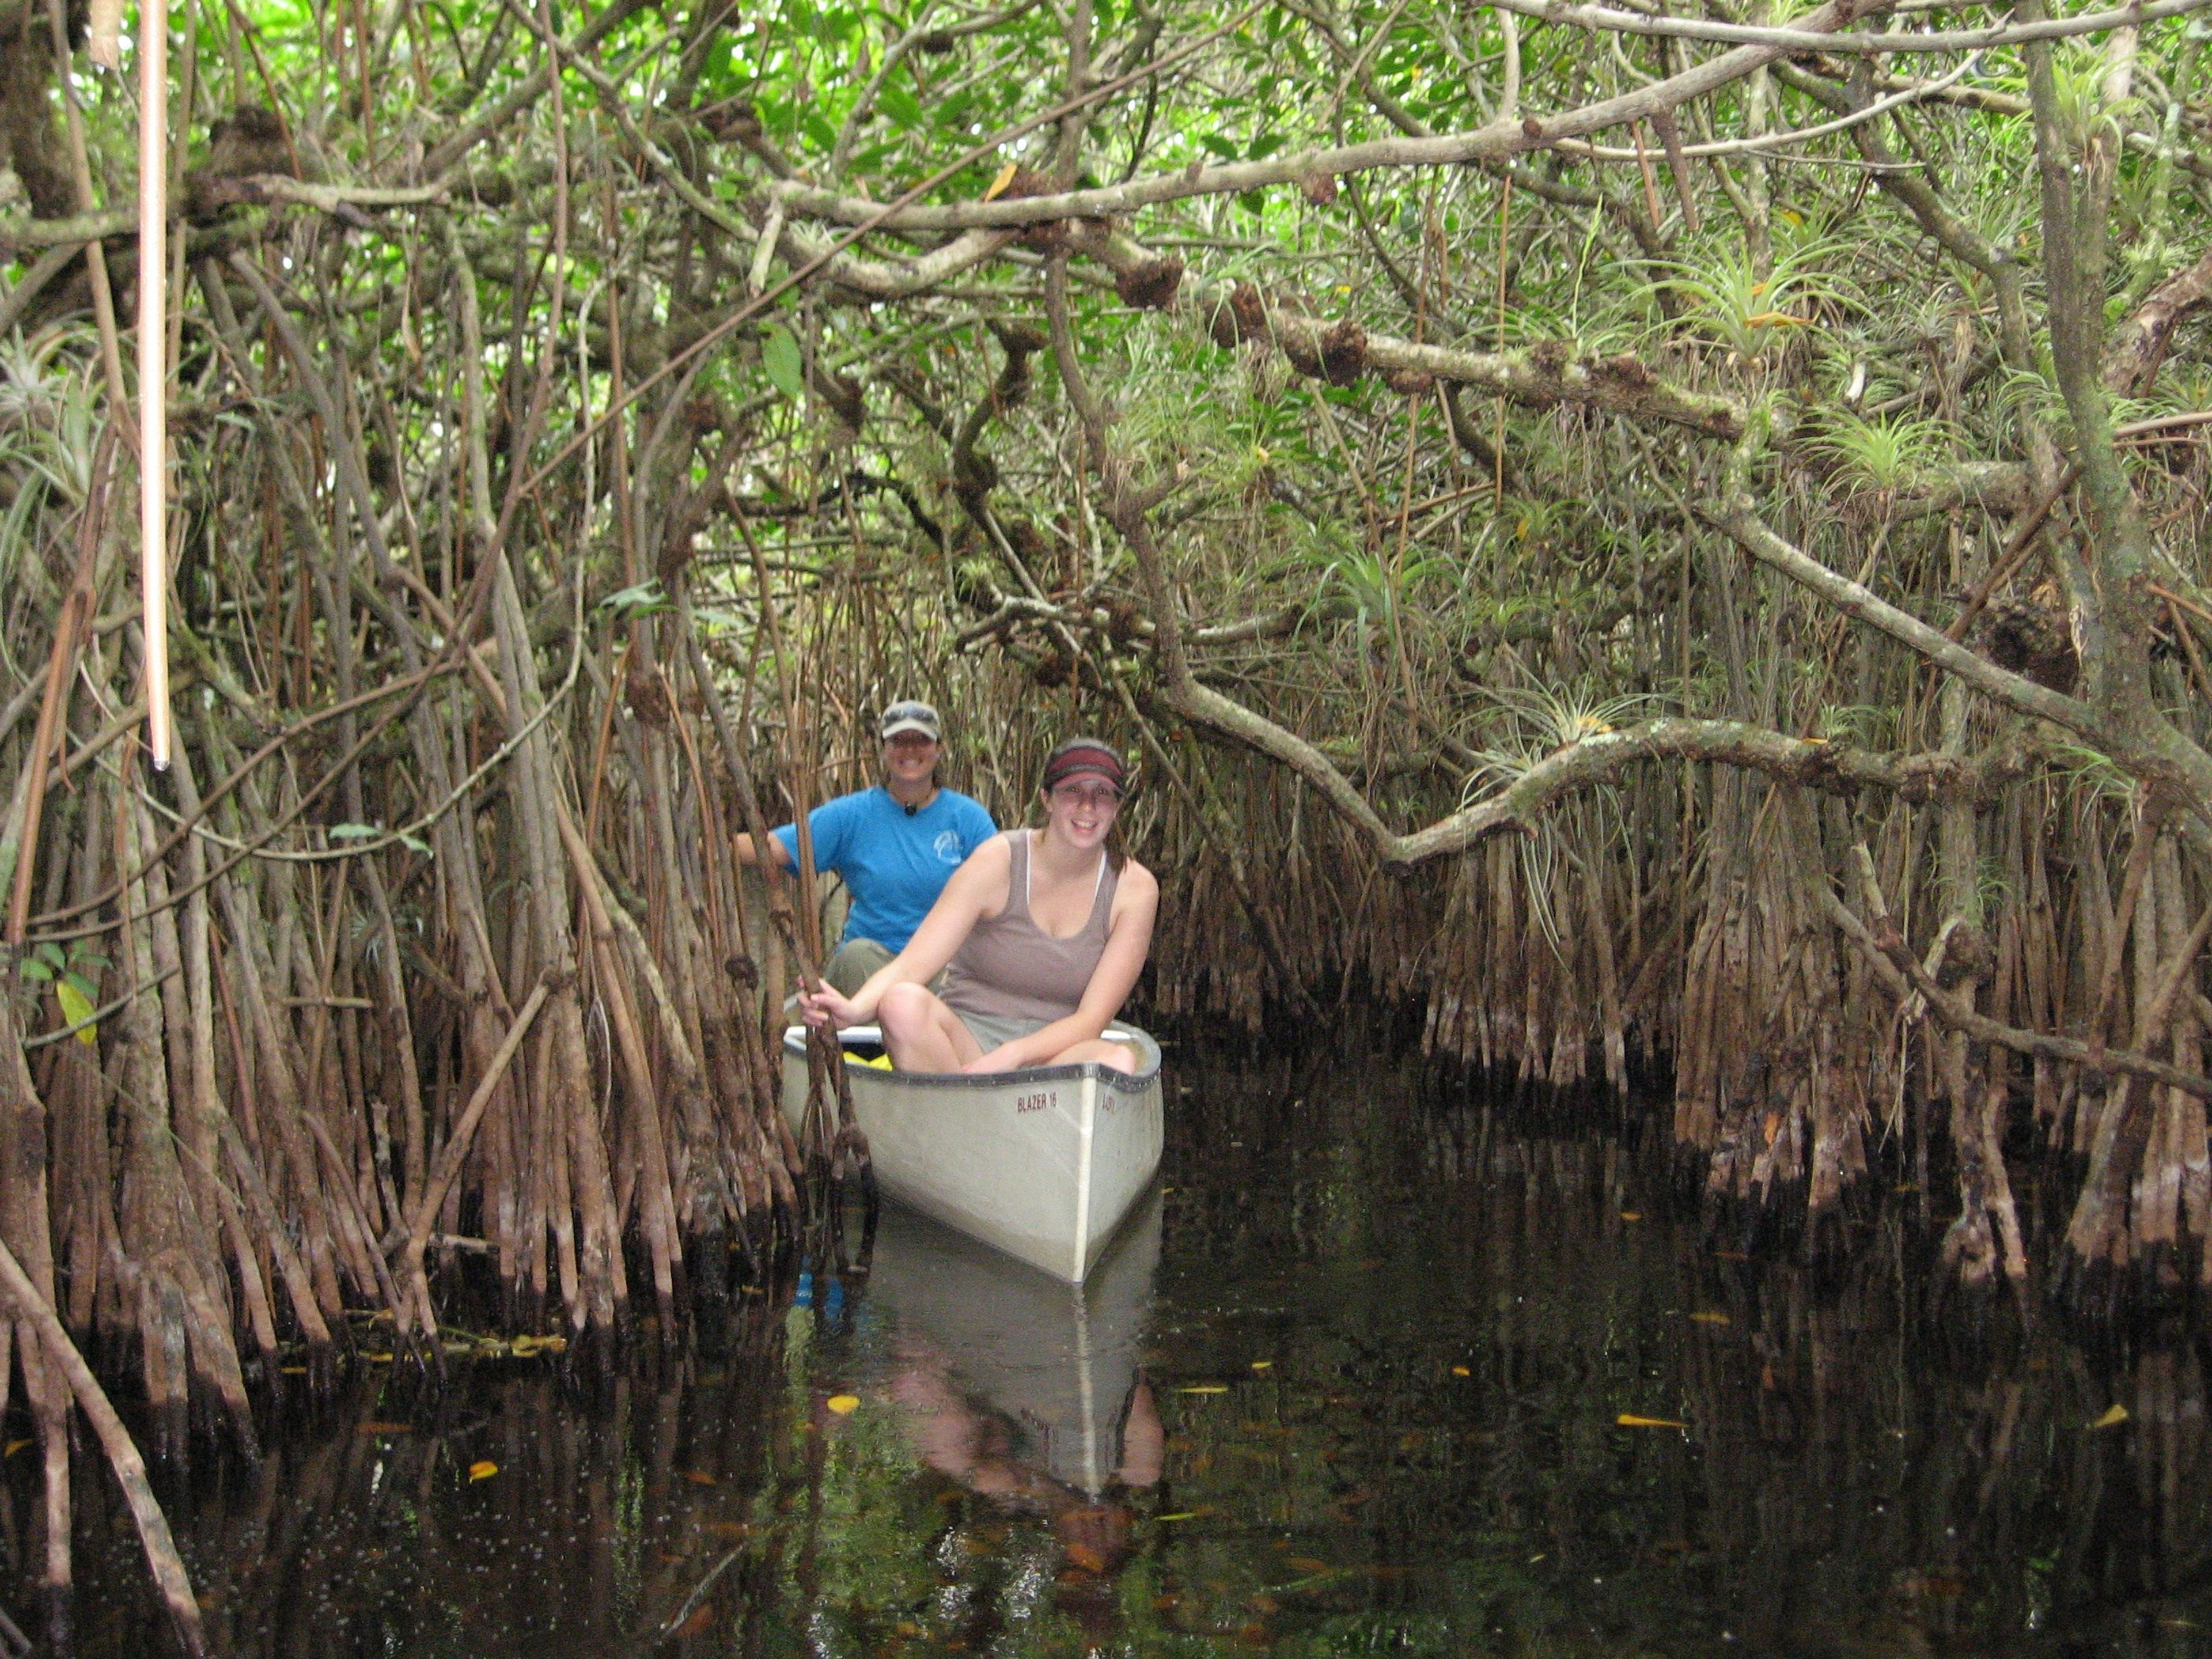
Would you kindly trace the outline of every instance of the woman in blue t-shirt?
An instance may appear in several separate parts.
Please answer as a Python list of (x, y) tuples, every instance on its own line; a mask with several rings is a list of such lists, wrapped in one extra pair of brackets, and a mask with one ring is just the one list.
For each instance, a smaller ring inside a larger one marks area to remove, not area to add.
[[(964, 794), (937, 786), (934, 771), (942, 751), (942, 725), (934, 707), (907, 699), (887, 706), (879, 719), (883, 781), (874, 787), (825, 802), (807, 815), (816, 869), (834, 872), (843, 881), (852, 898), (844, 933), (823, 971), (829, 984), (849, 996), (903, 948), (953, 872), (974, 849), (996, 833), (996, 825), (983, 806)], [(785, 868), (797, 868), (796, 826), (787, 823), (772, 831)], [(740, 860), (753, 863), (758, 855), (749, 834), (735, 837)]]

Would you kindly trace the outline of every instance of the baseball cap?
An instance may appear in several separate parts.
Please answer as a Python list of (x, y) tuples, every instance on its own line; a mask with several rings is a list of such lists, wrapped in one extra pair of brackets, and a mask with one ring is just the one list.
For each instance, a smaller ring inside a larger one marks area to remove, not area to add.
[(913, 700), (903, 700), (889, 704), (881, 714), (878, 734), (884, 742), (904, 732), (918, 732), (936, 742), (942, 742), (941, 721), (937, 710), (928, 703)]
[(1079, 737), (1060, 744), (1048, 757), (1042, 777), (1042, 787), (1048, 792), (1072, 777), (1083, 775), (1097, 775), (1109, 782), (1119, 794), (1126, 789), (1127, 774), (1123, 763), (1113, 749), (1097, 738)]

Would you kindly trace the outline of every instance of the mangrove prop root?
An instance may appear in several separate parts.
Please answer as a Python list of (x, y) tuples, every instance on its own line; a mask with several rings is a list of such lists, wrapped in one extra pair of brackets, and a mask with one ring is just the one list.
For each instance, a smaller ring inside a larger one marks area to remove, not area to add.
[(196, 1598), (163, 1512), (152, 1491), (143, 1458), (106, 1395), (49, 1304), (39, 1292), (5, 1242), (0, 1242), (0, 1286), (21, 1318), (37, 1331), (47, 1358), (58, 1366), (87, 1420), (91, 1424), (130, 1508), (157, 1587), (186, 1651), (198, 1659), (210, 1654)]

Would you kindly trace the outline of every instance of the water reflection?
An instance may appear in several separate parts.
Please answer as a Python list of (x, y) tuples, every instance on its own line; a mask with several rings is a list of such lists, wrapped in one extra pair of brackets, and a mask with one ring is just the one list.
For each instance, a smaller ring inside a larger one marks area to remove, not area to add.
[[(1859, 1221), (1850, 1264), (1814, 1273), (1767, 1243), (1705, 1227), (1666, 1172), (1607, 1122), (1506, 1114), (1371, 1069), (1304, 1076), (1242, 1066), (1190, 1074), (1170, 1117), (1165, 1191), (1081, 1296), (924, 1223), (887, 1213), (866, 1275), (827, 1270), (755, 1291), (683, 1362), (589, 1394), (540, 1360), (478, 1366), (432, 1411), (374, 1382), (342, 1409), (270, 1425), (264, 1465), (205, 1467), (171, 1506), (222, 1651), (250, 1659), (365, 1656), (701, 1656), (1417, 1654), (2195, 1654), (2212, 1624), (2212, 1470), (2202, 1342), (2172, 1331), (2105, 1348), (1949, 1310), (1935, 1321), (1915, 1293), (1927, 1247), (1908, 1209)], [(88, 1469), (81, 1485), (82, 1651), (135, 1657), (165, 1642), (118, 1507)], [(11, 1608), (38, 1554), (36, 1470), (21, 1456), (0, 1461), (0, 1538)]]
[(990, 1503), (1000, 1514), (1046, 1521), (1064, 1560), (1054, 1579), (1054, 1607), (1074, 1619), (1094, 1646), (1115, 1635), (1118, 1610), (1110, 1579), (1129, 1559), (1136, 1517), (1132, 1504), (1159, 1482), (1165, 1437), (1156, 1402), (1139, 1364), (1160, 1254), (1162, 1203), (1157, 1192), (1141, 1204), (1083, 1286), (1066, 1285), (923, 1218), (887, 1209), (877, 1236), (864, 1306), (886, 1323), (884, 1392), (899, 1413), (910, 1447), (929, 1469)]
[[(1161, 1436), (1158, 1414), (1139, 1366), (1160, 1254), (1163, 1203), (1156, 1192), (1130, 1217), (1100, 1266), (1083, 1287), (1060, 1283), (974, 1241), (896, 1208), (884, 1211), (876, 1239), (866, 1299), (893, 1328), (894, 1394), (907, 1408), (912, 1433), (927, 1462), (980, 1490), (995, 1480), (1012, 1491), (1033, 1476), (1096, 1502), (1113, 1479), (1145, 1487), (1158, 1480)], [(976, 1460), (1023, 1469), (985, 1475)]]

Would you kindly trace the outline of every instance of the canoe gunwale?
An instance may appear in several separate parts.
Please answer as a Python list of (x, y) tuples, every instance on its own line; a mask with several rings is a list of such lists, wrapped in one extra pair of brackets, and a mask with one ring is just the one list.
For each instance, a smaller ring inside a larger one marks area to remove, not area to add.
[[(1146, 1063), (1133, 1073), (1094, 1061), (983, 1073), (902, 1072), (866, 1068), (870, 1085), (928, 1089), (992, 1089), (1091, 1079), (1120, 1093), (1138, 1094), (1156, 1085), (1163, 1059), (1156, 1039), (1133, 1026), (1120, 1027), (1142, 1040), (1138, 1046)], [(787, 1026), (783, 1043), (786, 1054), (805, 1055), (806, 1027)], [(876, 1043), (875, 1026), (852, 1027), (840, 1036)]]

